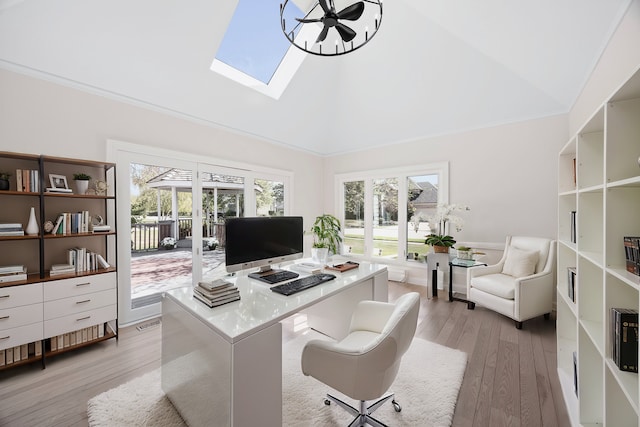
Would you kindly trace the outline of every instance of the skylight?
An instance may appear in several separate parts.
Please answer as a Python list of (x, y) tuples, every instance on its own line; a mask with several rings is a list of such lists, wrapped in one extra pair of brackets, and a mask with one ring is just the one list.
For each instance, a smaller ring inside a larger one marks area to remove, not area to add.
[[(304, 58), (304, 53), (292, 47), (282, 32), (280, 24), (280, 8), (281, 0), (239, 0), (238, 4), (212, 65), (211, 69), (246, 86), (253, 88), (275, 98), (279, 98)], [(287, 20), (305, 15), (295, 6), (288, 12), (293, 16), (285, 16)]]

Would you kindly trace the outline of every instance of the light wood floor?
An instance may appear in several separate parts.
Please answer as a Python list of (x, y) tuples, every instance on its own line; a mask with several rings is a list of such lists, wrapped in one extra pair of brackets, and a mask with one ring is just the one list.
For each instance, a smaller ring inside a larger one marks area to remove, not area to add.
[[(409, 291), (419, 291), (422, 296), (420, 320), (416, 336), (467, 352), (469, 358), (453, 421), (453, 426), (568, 426), (569, 422), (556, 373), (555, 321), (545, 321), (541, 318), (525, 322), (522, 330), (517, 330), (511, 320), (477, 306), (475, 310), (467, 310), (466, 304), (459, 302), (449, 303), (443, 294), (440, 298), (428, 299), (425, 287), (390, 282), (390, 301)], [(38, 363), (0, 372), (0, 427), (44, 426), (87, 426), (86, 403), (91, 397), (159, 367), (161, 347), (161, 326), (153, 326), (140, 331), (134, 326), (120, 329), (119, 341), (111, 340), (48, 360), (46, 369), (41, 370)], [(284, 341), (295, 336), (292, 322), (284, 322)]]

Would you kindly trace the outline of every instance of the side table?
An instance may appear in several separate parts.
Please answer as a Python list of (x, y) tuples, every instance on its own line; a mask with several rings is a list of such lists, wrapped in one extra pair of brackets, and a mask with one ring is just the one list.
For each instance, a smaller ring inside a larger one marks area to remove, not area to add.
[(453, 278), (453, 267), (468, 268), (478, 266), (486, 266), (487, 264), (478, 261), (454, 258), (449, 261), (449, 302), (455, 301), (468, 302), (467, 300), (462, 298), (454, 297), (452, 286)]

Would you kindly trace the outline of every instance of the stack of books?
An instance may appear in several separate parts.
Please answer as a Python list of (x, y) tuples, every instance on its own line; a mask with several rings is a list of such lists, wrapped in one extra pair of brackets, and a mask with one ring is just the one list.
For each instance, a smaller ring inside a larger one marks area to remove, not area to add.
[(222, 279), (220, 279), (210, 282), (199, 282), (193, 292), (194, 297), (205, 304), (210, 307), (215, 307), (235, 301), (240, 300), (239, 290), (233, 284)]
[(22, 281), (27, 279), (27, 269), (22, 265), (10, 265), (8, 266), (0, 266), (0, 283), (4, 283), (18, 281)]
[(24, 236), (24, 231), (21, 223), (0, 223), (0, 236)]
[(55, 264), (51, 266), (50, 272), (50, 276), (64, 275), (75, 274), (76, 270), (75, 266), (71, 264)]

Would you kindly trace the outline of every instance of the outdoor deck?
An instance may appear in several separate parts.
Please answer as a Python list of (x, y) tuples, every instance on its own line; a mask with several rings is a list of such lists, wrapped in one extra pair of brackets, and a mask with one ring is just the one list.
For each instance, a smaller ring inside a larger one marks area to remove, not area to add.
[[(167, 290), (192, 285), (192, 252), (190, 248), (178, 248), (171, 250), (160, 250), (132, 253), (131, 262), (131, 278), (132, 300), (141, 298), (160, 293)], [(217, 277), (225, 273), (224, 266), (224, 250), (203, 250), (203, 266), (202, 277), (207, 278)]]

